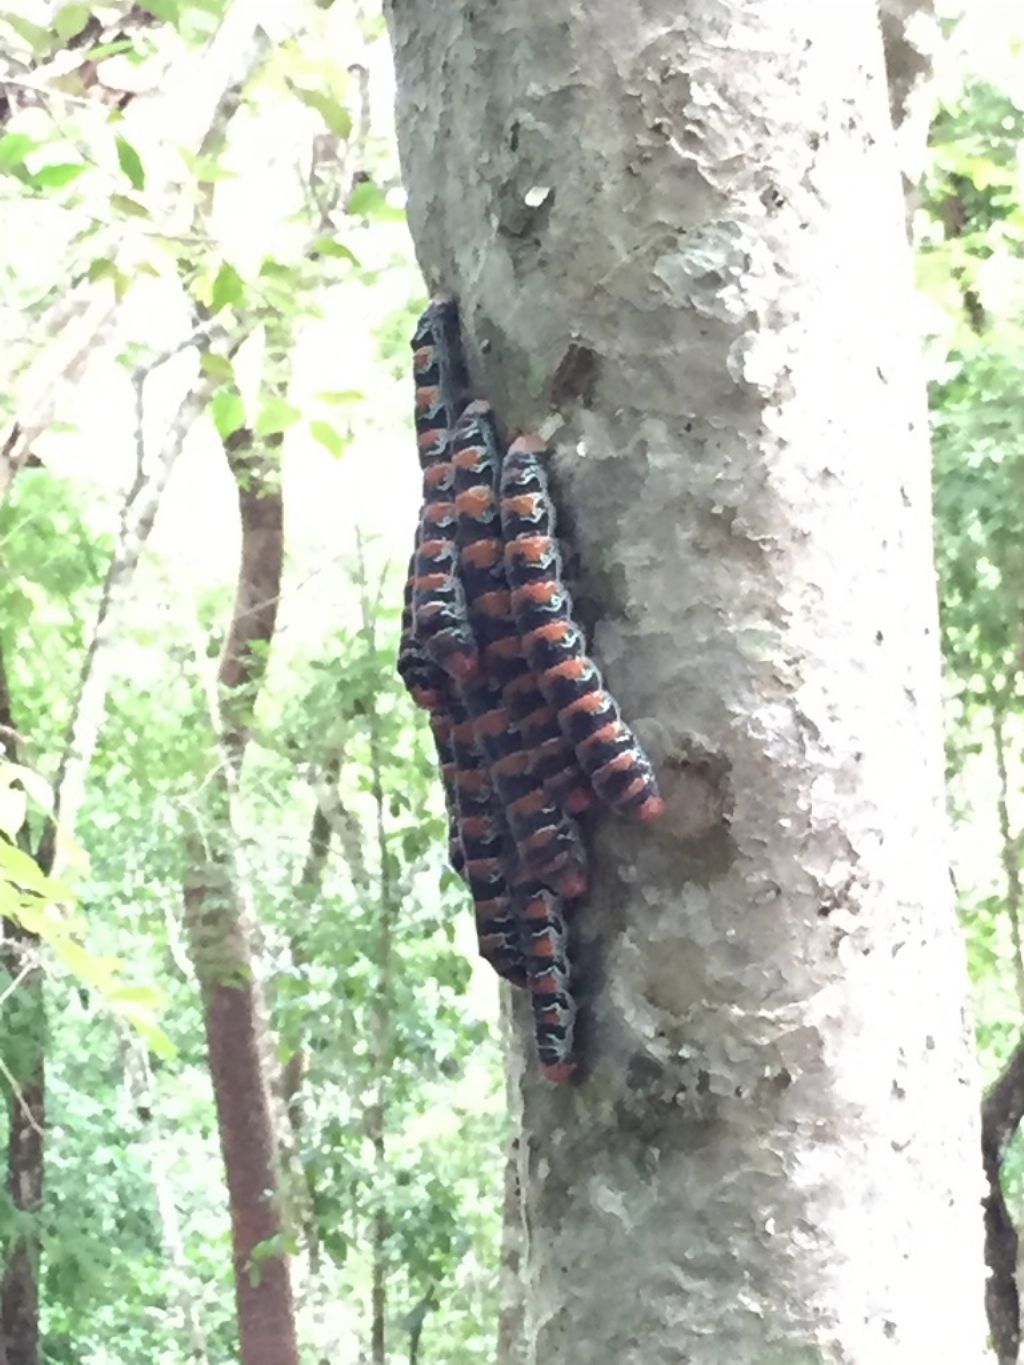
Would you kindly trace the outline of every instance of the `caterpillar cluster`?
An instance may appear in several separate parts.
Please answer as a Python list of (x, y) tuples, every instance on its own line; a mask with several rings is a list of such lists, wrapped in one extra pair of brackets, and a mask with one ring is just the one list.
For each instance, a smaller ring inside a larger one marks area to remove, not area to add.
[(564, 580), (542, 440), (520, 435), (502, 457), (494, 415), (488, 403), (471, 400), (455, 301), (437, 296), (422, 315), (412, 339), (416, 427), (424, 496), (406, 586), (397, 669), (414, 700), (429, 716), (448, 808), (450, 862), (472, 894), (480, 953), (501, 977), (530, 992), (541, 1069), (551, 1081), (569, 1080), (578, 1069), (574, 1038), (576, 1006), (570, 961), (568, 920), (587, 889), (586, 857), (577, 818), (598, 801), (633, 819), (654, 820), (664, 809), (651, 765), (588, 656)]

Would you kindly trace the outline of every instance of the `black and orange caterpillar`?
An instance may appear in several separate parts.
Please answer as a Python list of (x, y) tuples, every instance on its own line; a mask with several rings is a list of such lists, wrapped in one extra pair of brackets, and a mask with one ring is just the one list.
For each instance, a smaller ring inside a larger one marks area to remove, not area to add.
[(586, 854), (576, 819), (596, 800), (632, 818), (655, 819), (664, 808), (650, 762), (618, 711), (586, 649), (565, 584), (545, 466), (547, 452), (539, 437), (519, 436), (502, 459), (494, 415), (488, 403), (471, 400), (455, 302), (439, 296), (426, 309), (412, 338), (416, 426), (424, 495), (405, 592), (398, 670), (416, 703), (428, 712), (448, 807), (450, 860), (472, 894), (480, 953), (500, 976), (530, 991), (538, 1055), (544, 1074), (553, 1081), (570, 1080), (578, 1070), (575, 1042), (576, 999), (573, 990), (567, 911), (587, 890)]

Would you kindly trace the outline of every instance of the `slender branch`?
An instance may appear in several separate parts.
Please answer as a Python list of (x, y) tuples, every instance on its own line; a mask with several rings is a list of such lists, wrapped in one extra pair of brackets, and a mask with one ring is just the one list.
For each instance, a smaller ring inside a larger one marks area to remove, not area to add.
[(58, 826), (73, 831), (85, 793), (87, 775), (97, 745), (115, 665), (117, 636), (122, 617), (122, 606), (155, 519), (166, 484), (189, 431), (205, 409), (219, 381), (202, 375), (184, 396), (148, 479), (142, 474), (146, 455), (143, 445), (137, 447), (137, 475), (122, 508), (120, 532), (102, 590), (98, 611), (82, 667), (78, 692), (54, 786), (54, 809), (41, 838), (36, 859), (45, 872), (51, 871), (56, 862)]
[(45, 1139), (45, 1132), (38, 1122), (23, 1094), (22, 1090), (6, 1063), (0, 1055), (0, 1075), (7, 1082), (16, 1105), (21, 1112), (26, 1122), (36, 1135), (41, 1139)]
[(1021, 1013), (1024, 1018), (1024, 948), (1022, 944), (1021, 917), (1022, 895), (1019, 843), (1012, 833), (1009, 811), (1009, 784), (1005, 737), (1005, 697), (1013, 688), (1015, 681), (1014, 676), (1009, 681), (1006, 694), (990, 698), (992, 728), (998, 779), (997, 806), (1001, 845), (1001, 859), (1006, 880), (1006, 907), (1010, 922), (1014, 956), (1014, 969), (1018, 1003)]
[(317, 801), (318, 813), (334, 835), (338, 838), (353, 884), (364, 890), (371, 884), (363, 850), (363, 833), (358, 819), (343, 802), (336, 789), (337, 774), (340, 770), (341, 754), (328, 762), (323, 779), (319, 779), (312, 773), (309, 778)]

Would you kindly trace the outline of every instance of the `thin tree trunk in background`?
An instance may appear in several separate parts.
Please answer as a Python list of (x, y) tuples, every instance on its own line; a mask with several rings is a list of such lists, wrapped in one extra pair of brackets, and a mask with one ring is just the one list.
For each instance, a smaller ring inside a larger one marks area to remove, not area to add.
[(147, 1047), (141, 1039), (129, 1036), (123, 1039), (124, 1057), (123, 1090), (129, 1097), (143, 1133), (141, 1148), (144, 1165), (148, 1172), (158, 1214), (165, 1257), (164, 1288), (168, 1301), (176, 1306), (181, 1318), (187, 1343), (187, 1358), (191, 1365), (210, 1365), (201, 1302), (197, 1297), (182, 1233), (181, 1218), (177, 1204), (172, 1159), (168, 1151), (166, 1136), (154, 1111), (154, 1080)]
[[(1024, 1115), (1024, 1033), (985, 1096), (981, 1107), (983, 1168), (988, 1188), (984, 1199), (985, 1257), (988, 1270), (985, 1299), (989, 1327), (1000, 1365), (1017, 1365), (1021, 1340), (1021, 1310), (1018, 1277), (1019, 1237), (1002, 1188), (1002, 1163)], [(1024, 961), (1021, 948), (1022, 887), (1020, 869), (1020, 846), (1012, 828), (1009, 806), (1010, 795), (1005, 728), (1007, 714), (1004, 698), (993, 694), (989, 699), (997, 780), (996, 803), (1005, 885), (1005, 902), (1011, 930), (1018, 1004), (1024, 1012)], [(1010, 675), (1004, 696), (1009, 697), (1016, 686), (1016, 677)]]
[(8, 1365), (37, 1365), (39, 1354), (39, 1281), (40, 1239), (38, 1221), (42, 1211), (44, 1187), (44, 1147), (46, 1123), (45, 1057), (46, 1049), (46, 1022), (43, 972), (38, 938), (10, 919), (4, 923), (3, 964), (12, 981), (18, 983), (4, 1006), (5, 1049), (12, 1093), (8, 1099), (7, 1192), (11, 1207), (20, 1217), (16, 1232), (7, 1242), (2, 1288), (2, 1332)]
[[(45, 1016), (38, 940), (18, 923), (3, 920), (2, 962), (12, 984), (4, 1005), (6, 1086), (12, 1090), (8, 1098), (8, 1143), (6, 1189), (13, 1208), (27, 1217), (18, 1239), (8, 1240), (0, 1300), (0, 1360), (5, 1365), (34, 1365), (39, 1358), (38, 1297), (39, 1241), (34, 1221), (40, 1215), (43, 1193), (43, 1147), (45, 1128)], [(4, 658), (0, 654), (0, 752), (14, 762), (23, 761)], [(21, 851), (31, 853), (31, 836), (26, 822), (17, 835)]]
[[(1023, 900), (1020, 863), (1020, 842), (1013, 832), (1010, 815), (1010, 790), (1005, 729), (1007, 717), (1007, 705), (1003, 697), (993, 695), (989, 700), (997, 781), (996, 805), (1000, 844), (1000, 855), (1005, 878), (1005, 905), (1010, 924), (1014, 961), (1014, 975), (1020, 1016), (1024, 1022), (1024, 949), (1022, 945), (1021, 913)], [(1016, 685), (1016, 674), (1011, 674), (1004, 696), (1008, 699)]]
[(501, 6), (388, 5), (397, 68), (399, 129), (412, 229), (428, 285), (459, 297), (475, 384), (508, 430), (551, 432), (556, 492), (570, 513), (588, 596), (601, 605), (593, 652), (657, 762), (669, 810), (649, 829), (601, 822), (589, 905), (575, 919), (588, 1075), (577, 1087), (549, 1087), (528, 1059), (513, 1080), (521, 1112), (526, 1360), (560, 1365), (825, 1361), (859, 1365), (982, 1359), (982, 1270), (976, 1084), (964, 1011), (966, 976), (947, 872), (926, 414), (912, 325), (912, 278), (875, 3), (741, 0), (513, 0)]
[[(371, 1359), (374, 1365), (387, 1365), (388, 1263), (389, 1220), (384, 1195), (387, 1173), (386, 1138), (390, 1100), (390, 1075), (393, 1062), (393, 1000), (392, 959), (394, 924), (399, 909), (393, 875), (394, 857), (390, 850), (385, 820), (386, 801), (383, 783), (384, 757), (376, 699), (371, 697), (368, 714), (372, 797), (375, 815), (375, 838), (379, 871), (378, 918), (376, 952), (377, 979), (373, 1004), (374, 1098), (366, 1113), (367, 1131), (375, 1153), (376, 1199), (372, 1228), (371, 1317)], [(371, 600), (361, 537), (357, 529), (362, 626), (362, 633), (368, 656), (372, 657), (377, 650), (376, 621), (379, 599)]]
[[(307, 919), (311, 917), (322, 893), (324, 876), (330, 852), (333, 829), (324, 801), (318, 791), (317, 804), (312, 819), (306, 857), (297, 888), (297, 898), (305, 909)], [(294, 1153), (301, 1152), (305, 1122), (302, 1092), (309, 1060), (309, 1051), (301, 1034), (281, 1068), (282, 1095)], [(320, 1240), (316, 1214), (316, 1190), (310, 1173), (303, 1169), (300, 1217), (307, 1251), (310, 1276), (315, 1277), (320, 1273)], [(325, 793), (335, 790), (341, 768), (341, 753), (330, 756), (326, 762), (322, 785)], [(290, 947), (293, 968), (301, 970), (310, 960), (300, 933), (292, 933)]]
[[(33, 1219), (38, 1218), (42, 1200), (42, 1135), (45, 1123), (45, 1078), (42, 1053), (45, 1023), (42, 1013), (42, 973), (38, 963), (38, 946), (18, 923), (3, 920), (2, 964), (12, 983), (18, 983), (5, 1001), (4, 1016), (6, 1086), (12, 1090), (8, 1098), (8, 1154), (6, 1188), (13, 1207)], [(23, 1230), (20, 1239), (8, 1241), (0, 1303), (0, 1358), (4, 1365), (19, 1361), (34, 1362), (38, 1357), (38, 1241), (31, 1226), (32, 1236)], [(18, 763), (22, 759), (4, 659), (0, 654), (0, 753)], [(27, 823), (18, 833), (18, 843), (23, 852), (32, 852)]]
[(242, 1365), (299, 1365), (288, 1257), (284, 1248), (277, 1146), (266, 1066), (261, 1002), (253, 968), (239, 851), (234, 825), (236, 789), (276, 621), (283, 564), (283, 507), (277, 463), (254, 446), (251, 432), (243, 431), (231, 438), (227, 455), (238, 489), (242, 531), (241, 560), (233, 618), (218, 670), (217, 747), (220, 756), (208, 785), (208, 821), (187, 839), (190, 868), (185, 887), (186, 922), (194, 966), (201, 987), (208, 1052), (230, 1206), (236, 1299)]

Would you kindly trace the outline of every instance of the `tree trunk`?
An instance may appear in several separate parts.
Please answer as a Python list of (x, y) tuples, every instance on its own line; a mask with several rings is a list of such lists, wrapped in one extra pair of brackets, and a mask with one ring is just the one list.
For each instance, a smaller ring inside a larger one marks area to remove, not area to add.
[[(3, 1278), (0, 1287), (0, 1365), (35, 1365), (39, 1358), (39, 1239), (37, 1221), (42, 1207), (44, 1174), (46, 1017), (38, 938), (13, 920), (3, 919), (0, 959), (12, 985), (4, 992), (3, 1026), (8, 1118), (6, 1187), (11, 1209), (20, 1214), (19, 1223), (5, 1238)], [(0, 757), (17, 763), (23, 759), (4, 659), (0, 654)], [(18, 833), (18, 845), (24, 853), (31, 853), (31, 837), (27, 824)]]
[(38, 937), (14, 922), (4, 921), (3, 964), (12, 982), (17, 982), (4, 1009), (5, 1051), (10, 1059), (8, 1066), (12, 1093), (8, 1103), (7, 1190), (11, 1211), (20, 1216), (7, 1240), (2, 1283), (2, 1329), (8, 1365), (37, 1365), (40, 1359), (39, 1308), (40, 1219), (44, 1192), (44, 1146), (46, 1127), (46, 1019), (43, 971)]
[(238, 486), (242, 528), (242, 553), (233, 619), (218, 671), (219, 697), (216, 703), (220, 760), (209, 785), (208, 823), (187, 840), (190, 870), (185, 889), (186, 918), (193, 961), (202, 991), (208, 1054), (229, 1196), (242, 1365), (299, 1365), (290, 1277), (279, 1198), (278, 1154), (265, 1059), (261, 1001), (253, 970), (239, 854), (233, 826), (235, 791), (249, 734), (250, 719), (262, 679), (276, 620), (283, 561), (283, 511), (278, 472), (261, 452), (253, 454), (251, 432), (241, 432), (232, 437), (229, 458)]
[(543, 427), (553, 437), (555, 482), (584, 566), (583, 597), (598, 605), (593, 650), (658, 765), (669, 810), (653, 827), (600, 826), (590, 902), (575, 920), (588, 1074), (578, 1088), (548, 1087), (530, 1062), (519, 1082), (528, 1361), (845, 1363), (980, 1359), (983, 1328), (976, 1086), (964, 1014), (965, 972), (946, 866), (926, 415), (912, 336), (912, 284), (876, 6), (872, 1), (612, 0), (448, 6), (405, 0), (388, 7), (397, 63), (399, 128), (413, 232), (428, 284), (459, 296), (476, 392), (492, 400), (507, 430)]

